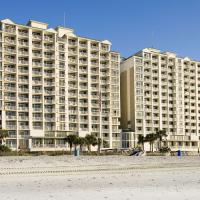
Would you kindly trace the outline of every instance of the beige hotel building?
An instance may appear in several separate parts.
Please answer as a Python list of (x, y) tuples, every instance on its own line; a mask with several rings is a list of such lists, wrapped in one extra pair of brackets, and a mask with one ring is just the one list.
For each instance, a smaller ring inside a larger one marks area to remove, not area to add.
[(0, 21), (0, 124), (1, 128), (8, 130), (9, 136), (6, 140), (6, 144), (14, 150), (19, 149), (29, 149), (30, 151), (61, 150), (66, 149), (67, 145), (65, 144), (64, 139), (68, 134), (76, 134), (83, 137), (87, 134), (93, 134), (107, 141), (110, 148), (120, 147), (120, 133), (119, 129), (120, 105), (120, 57), (119, 53), (110, 51), (111, 44), (108, 40), (100, 41), (83, 37), (77, 36), (72, 29), (61, 27), (54, 29), (48, 28), (48, 24), (30, 20), (27, 25), (17, 24), (8, 19)]
[[(162, 52), (159, 50), (151, 48), (146, 48), (124, 60), (121, 65), (121, 123), (122, 129), (130, 128), (135, 133), (124, 135), (123, 141), (127, 141), (127, 147), (133, 147), (137, 145), (137, 138), (139, 134), (145, 135), (149, 133), (154, 133), (159, 130), (164, 129), (166, 130), (168, 135), (167, 139), (164, 143), (169, 146), (171, 150), (198, 151), (200, 131), (200, 62), (189, 59), (188, 57), (182, 58), (171, 52)], [(148, 151), (150, 147), (146, 147)]]

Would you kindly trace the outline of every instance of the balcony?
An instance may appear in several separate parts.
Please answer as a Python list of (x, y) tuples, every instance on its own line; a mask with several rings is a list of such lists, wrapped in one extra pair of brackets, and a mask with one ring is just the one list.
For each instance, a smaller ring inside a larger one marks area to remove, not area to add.
[(92, 124), (99, 124), (100, 122), (100, 120), (92, 120)]
[(97, 87), (90, 87), (92, 91), (98, 91), (100, 89)]
[(6, 67), (5, 70), (5, 72), (14, 73), (16, 73), (16, 68), (14, 68)]
[(99, 83), (99, 79), (91, 79), (91, 82), (94, 83)]
[(29, 100), (29, 98), (24, 98), (20, 97), (19, 100), (20, 101), (24, 102), (28, 102)]
[(95, 45), (91, 45), (91, 49), (93, 50), (97, 50), (98, 51), (99, 50), (99, 46)]
[(80, 46), (78, 47), (87, 48), (87, 43), (81, 43), (80, 41), (79, 45)]
[(69, 106), (77, 106), (77, 102), (75, 101), (70, 101), (68, 102)]
[(100, 132), (100, 129), (98, 128), (92, 128), (92, 132)]
[(44, 63), (44, 66), (47, 67), (52, 68), (56, 66), (53, 64), (48, 63)]
[(41, 58), (42, 57), (42, 53), (34, 53), (32, 54), (34, 58), (35, 57)]
[(92, 103), (91, 106), (94, 107), (99, 108), (100, 107), (99, 103)]
[(56, 130), (54, 126), (45, 126), (45, 130), (48, 131), (55, 131)]
[(16, 87), (13, 87), (5, 86), (5, 90), (9, 91), (13, 91), (16, 92)]
[(78, 121), (78, 120), (73, 118), (69, 118), (69, 123), (77, 123)]
[(44, 40), (50, 42), (54, 42), (54, 40), (53, 36), (44, 36)]
[(17, 128), (17, 126), (15, 125), (6, 125), (6, 129), (9, 130), (16, 130)]
[(14, 58), (5, 57), (5, 61), (11, 63), (15, 63), (16, 61), (16, 59)]
[(49, 113), (47, 112), (54, 113), (55, 111), (55, 109), (53, 108), (45, 108), (45, 112), (46, 112)]
[[(65, 60), (65, 56), (59, 56), (59, 60)], [(52, 59), (53, 59), (53, 58), (52, 57)]]
[[(40, 49), (42, 48), (42, 45), (41, 44), (33, 43), (32, 47), (33, 45), (33, 48)], [(27, 46), (28, 46), (28, 45), (27, 44)]]
[(19, 51), (19, 55), (22, 56), (28, 56), (28, 51)]
[(30, 63), (28, 61), (24, 60), (20, 60), (19, 59), (18, 64), (23, 65), (28, 65)]
[(99, 111), (92, 111), (92, 115), (95, 116), (99, 116)]
[(55, 86), (55, 82), (44, 82), (45, 86)]
[(33, 107), (33, 111), (36, 112), (42, 112), (43, 111), (42, 107)]
[(42, 130), (44, 128), (41, 126), (34, 126), (33, 124), (33, 129), (38, 130)]
[(21, 107), (19, 107), (17, 108), (21, 111), (28, 111), (29, 109), (29, 107), (23, 107), (25, 106)]
[(109, 65), (107, 64), (100, 64), (100, 67), (103, 68), (109, 68)]
[(76, 55), (77, 53), (77, 51), (72, 49), (69, 49), (68, 51), (69, 55)]
[(25, 125), (20, 125), (19, 128), (21, 130), (29, 130), (29, 126)]
[(102, 61), (105, 60), (109, 60), (109, 57), (107, 56), (100, 56), (100, 57)]
[(69, 67), (68, 70), (70, 72), (78, 72), (78, 71), (77, 67)]
[(6, 115), (6, 120), (16, 120), (16, 116), (14, 115)]
[(88, 98), (88, 94), (80, 94), (80, 96), (79, 94), (80, 98)]
[(91, 58), (99, 58), (99, 55), (97, 54), (92, 53), (91, 56)]
[(53, 90), (45, 90), (45, 94), (48, 95), (55, 95), (55, 91)]
[[(45, 54), (44, 57), (46, 59), (54, 59), (56, 57), (52, 54)], [(60, 58), (59, 57), (59, 59), (60, 59)]]
[(80, 81), (84, 82), (88, 82), (88, 78), (86, 77), (79, 77)]
[(36, 121), (42, 121), (43, 119), (44, 118), (40, 117), (33, 116), (33, 120)]
[(76, 127), (69, 127), (69, 130), (72, 131), (77, 131), (79, 129)]
[(78, 88), (77, 85), (73, 84), (70, 84), (68, 85), (69, 89), (77, 89)]
[(68, 60), (69, 64), (76, 64), (77, 61), (75, 60), (77, 59), (73, 59), (69, 58)]
[(32, 98), (33, 103), (42, 103), (42, 99), (40, 98)]
[(97, 62), (91, 62), (91, 67), (98, 67), (99, 65), (99, 63)]
[(86, 102), (81, 102), (79, 103), (80, 107), (87, 107), (88, 105), (88, 103)]
[(24, 93), (29, 93), (29, 89), (27, 88), (19, 88), (19, 92)]
[(80, 85), (79, 89), (80, 88), (82, 90), (88, 90), (88, 86)]
[(23, 69), (19, 69), (18, 73), (19, 72), (21, 74), (28, 74), (30, 72), (27, 70)]
[(38, 32), (38, 34), (36, 33), (32, 33), (32, 38), (37, 40), (41, 40), (42, 38), (42, 34), (41, 36)]
[(16, 106), (10, 106), (6, 105), (5, 108), (7, 110), (16, 110)]
[(69, 110), (69, 112), (68, 110), (69, 114), (76, 114), (74, 115), (78, 114), (77, 110)]
[(12, 101), (16, 101), (16, 97), (12, 96), (5, 96), (5, 100)]
[(19, 46), (28, 47), (29, 43), (28, 42), (20, 41), (18, 42)]
[(10, 44), (14, 44), (15, 46), (16, 42), (16, 41), (12, 39), (5, 37), (4, 42)]
[(54, 50), (55, 47), (52, 45), (44, 45), (44, 49), (47, 50)]
[(59, 51), (65, 51), (65, 47), (63, 47), (59, 46)]
[(91, 74), (95, 75), (99, 75), (99, 71), (95, 70), (91, 70)]
[(19, 36), (28, 37), (29, 36), (28, 31), (24, 30), (18, 30)]
[(42, 76), (42, 71), (33, 71), (32, 74), (34, 76)]
[(78, 43), (74, 41), (70, 41), (69, 39), (68, 44), (68, 45), (72, 46), (76, 46), (77, 44)]
[(42, 62), (32, 62), (33, 67), (42, 67)]
[(24, 83), (28, 84), (29, 82), (29, 80), (27, 79), (21, 79), (21, 77), (18, 81), (20, 82), (18, 83)]
[(14, 54), (16, 53), (16, 49), (10, 48), (4, 48), (5, 52), (9, 53)]
[(27, 116), (25, 115), (21, 115), (23, 116), (19, 116), (18, 119), (23, 121), (27, 121), (29, 118), (28, 114)]
[(56, 121), (55, 120), (55, 118), (54, 117), (50, 118), (51, 117), (45, 117), (45, 121), (52, 122)]
[(80, 123), (87, 124), (88, 123), (88, 119), (80, 119)]

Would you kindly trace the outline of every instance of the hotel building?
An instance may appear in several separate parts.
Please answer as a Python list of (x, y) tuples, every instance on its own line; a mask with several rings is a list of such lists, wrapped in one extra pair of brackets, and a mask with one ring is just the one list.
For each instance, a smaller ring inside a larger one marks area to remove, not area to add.
[[(179, 57), (175, 54), (170, 52), (162, 52), (159, 50), (151, 48), (147, 48), (124, 60), (121, 65), (121, 124), (123, 129), (130, 128), (135, 134), (125, 134), (123, 140), (128, 142), (128, 147), (133, 147), (137, 145), (137, 138), (139, 134), (145, 135), (149, 133), (154, 133), (159, 130), (165, 129), (168, 135), (167, 139), (164, 143), (169, 146), (172, 150), (176, 150), (180, 149), (184, 151), (197, 151), (199, 146), (200, 126), (200, 62), (192, 60), (187, 57), (183, 58)], [(149, 146), (145, 148), (149, 151)]]
[(9, 135), (6, 139), (6, 144), (14, 150), (19, 149), (27, 149), (31, 151), (60, 150), (66, 149), (66, 145), (64, 139), (68, 134), (76, 134), (83, 137), (87, 134), (93, 134), (109, 142), (109, 148), (115, 148), (120, 146), (120, 132), (118, 128), (119, 124), (120, 110), (120, 57), (119, 53), (110, 51), (111, 44), (108, 40), (100, 41), (75, 35), (73, 30), (65, 27), (58, 27), (55, 29), (48, 28), (48, 24), (30, 20), (27, 25), (17, 24), (8, 19), (0, 21), (0, 128), (8, 130)]

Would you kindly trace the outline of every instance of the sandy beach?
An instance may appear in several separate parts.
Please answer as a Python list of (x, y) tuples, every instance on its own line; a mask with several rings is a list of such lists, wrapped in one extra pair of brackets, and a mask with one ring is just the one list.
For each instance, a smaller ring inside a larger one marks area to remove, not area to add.
[(142, 200), (149, 199), (166, 199), (175, 200), (179, 199), (198, 200), (200, 193), (200, 157), (146, 157), (110, 156), (82, 156), (78, 157), (68, 156), (58, 156), (54, 157), (46, 156), (40, 156), (30, 157), (0, 157), (0, 199), (3, 200), (35, 200), (54, 199), (64, 200), (79, 199), (83, 200), (98, 199)]

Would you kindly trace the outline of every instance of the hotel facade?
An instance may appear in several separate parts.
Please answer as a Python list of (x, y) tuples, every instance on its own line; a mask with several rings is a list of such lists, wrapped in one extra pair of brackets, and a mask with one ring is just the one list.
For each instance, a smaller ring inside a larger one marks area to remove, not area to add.
[(17, 24), (8, 19), (0, 21), (0, 124), (0, 128), (8, 130), (9, 135), (5, 142), (5, 144), (14, 150), (19, 149), (27, 149), (31, 151), (39, 151), (62, 150), (67, 148), (64, 139), (69, 134), (76, 134), (83, 137), (87, 134), (92, 134), (107, 141), (110, 148), (115, 148), (120, 147), (120, 133), (119, 129), (120, 105), (120, 57), (119, 53), (110, 51), (111, 44), (108, 40), (100, 41), (77, 36), (72, 29), (61, 27), (54, 29), (48, 28), (48, 24), (35, 21), (29, 21), (27, 25), (23, 25)]
[[(147, 48), (124, 60), (121, 65), (121, 123), (122, 129), (129, 129), (133, 131), (133, 134), (126, 133), (122, 139), (126, 147), (132, 147), (137, 146), (137, 141), (138, 135), (145, 135), (149, 133), (156, 133), (156, 131), (165, 129), (168, 135), (167, 139), (164, 144), (174, 150), (180, 149), (184, 151), (198, 151), (199, 146), (200, 126), (200, 62), (192, 60), (187, 57), (183, 58), (179, 57), (175, 54), (170, 52), (162, 52), (159, 50), (151, 48)], [(149, 148), (146, 143), (146, 150), (149, 150)]]

